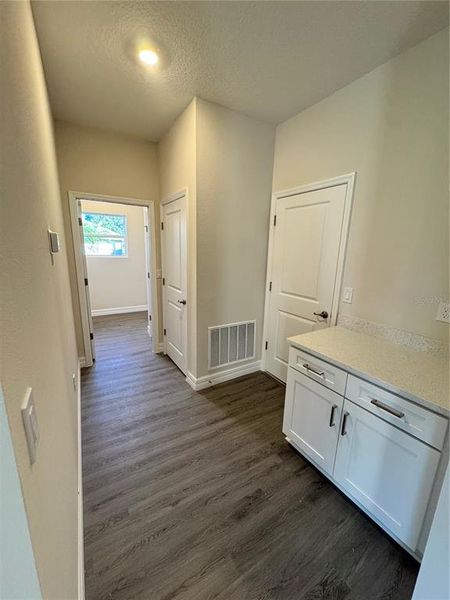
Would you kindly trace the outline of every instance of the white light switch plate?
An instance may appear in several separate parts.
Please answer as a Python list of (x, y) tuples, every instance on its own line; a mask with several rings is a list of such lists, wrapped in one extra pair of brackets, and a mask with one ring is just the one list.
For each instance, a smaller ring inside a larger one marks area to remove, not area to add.
[(437, 313), (436, 320), (447, 323), (450, 323), (450, 303), (442, 302), (440, 302)]
[(352, 302), (353, 292), (353, 288), (351, 287), (344, 287), (343, 295), (342, 300), (344, 303), (348, 303), (351, 304)]
[(31, 464), (35, 463), (37, 446), (39, 439), (39, 432), (36, 413), (32, 388), (27, 388), (27, 389), (21, 410), (30, 459)]

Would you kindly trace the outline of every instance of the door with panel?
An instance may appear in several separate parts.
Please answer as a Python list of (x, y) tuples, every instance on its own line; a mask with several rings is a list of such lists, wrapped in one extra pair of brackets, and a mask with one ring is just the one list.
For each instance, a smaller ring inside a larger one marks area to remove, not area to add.
[(290, 367), (286, 392), (283, 422), (283, 433), (309, 458), (326, 472), (332, 475), (338, 441), (343, 402), (343, 397), (328, 389)]
[(335, 186), (276, 198), (276, 227), (274, 225), (270, 291), (270, 302), (268, 314), (268, 333), (266, 363), (266, 369), (282, 381), (286, 381), (288, 358), (288, 337), (329, 326), (333, 321), (332, 309), (335, 286), (338, 274), (339, 254), (341, 250), (341, 237), (344, 233), (344, 214), (347, 191), (347, 183)]
[(182, 372), (186, 374), (187, 364), (187, 299), (187, 243), (186, 220), (186, 199), (184, 195), (162, 205), (162, 256), (163, 278), (163, 293), (164, 299), (163, 306), (164, 340), (165, 351)]
[(412, 549), (416, 548), (440, 456), (439, 452), (380, 418), (345, 399), (334, 474), (335, 481), (343, 488), (399, 539)]

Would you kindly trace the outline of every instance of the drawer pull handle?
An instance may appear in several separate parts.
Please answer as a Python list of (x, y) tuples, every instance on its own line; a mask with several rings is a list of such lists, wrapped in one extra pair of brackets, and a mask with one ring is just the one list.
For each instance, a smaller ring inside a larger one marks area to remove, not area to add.
[(371, 399), (371, 404), (372, 404), (381, 409), (391, 414), (396, 417), (402, 419), (405, 415), (405, 413), (391, 407), (378, 400), (374, 399)]
[(338, 405), (334, 404), (333, 404), (331, 408), (330, 418), (329, 423), (329, 427), (333, 427), (335, 425), (334, 418), (335, 411), (338, 407)]
[(304, 363), (303, 366), (306, 370), (311, 372), (319, 376), (324, 376), (324, 371), (321, 371), (316, 368), (312, 366), (307, 363)]
[(347, 433), (345, 428), (346, 426), (347, 417), (348, 417), (350, 413), (346, 411), (343, 416), (341, 431), (341, 436), (345, 436), (346, 434)]

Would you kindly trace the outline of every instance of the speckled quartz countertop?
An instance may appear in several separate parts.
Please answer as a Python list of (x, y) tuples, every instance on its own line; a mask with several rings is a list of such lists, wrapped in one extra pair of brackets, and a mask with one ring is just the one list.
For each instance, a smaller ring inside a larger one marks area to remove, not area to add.
[(448, 358), (425, 352), (412, 350), (406, 347), (337, 326), (289, 338), (290, 344), (337, 366), (353, 374), (447, 417), (450, 415), (449, 385), (449, 362)]

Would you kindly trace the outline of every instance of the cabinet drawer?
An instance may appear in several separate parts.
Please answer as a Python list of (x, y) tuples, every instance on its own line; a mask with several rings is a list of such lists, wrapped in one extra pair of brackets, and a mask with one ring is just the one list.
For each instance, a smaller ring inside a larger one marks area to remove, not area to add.
[(347, 382), (346, 398), (387, 421), (417, 438), (440, 450), (442, 449), (448, 424), (448, 420), (444, 417), (436, 414), (405, 399), (354, 376), (349, 374)]
[(341, 369), (292, 346), (291, 345), (289, 353), (289, 366), (290, 366), (311, 379), (323, 385), (341, 395), (344, 395), (346, 385), (347, 373)]

